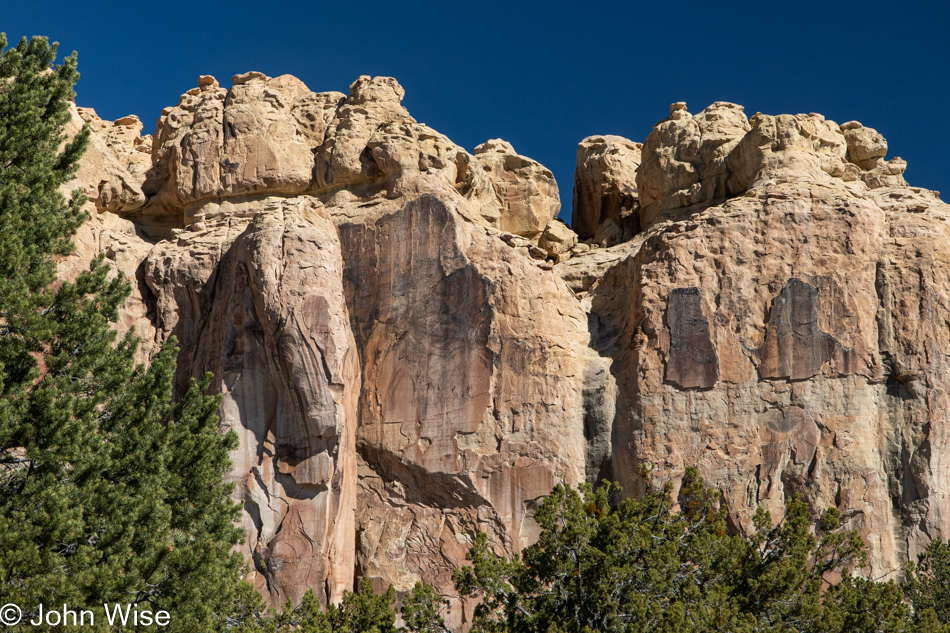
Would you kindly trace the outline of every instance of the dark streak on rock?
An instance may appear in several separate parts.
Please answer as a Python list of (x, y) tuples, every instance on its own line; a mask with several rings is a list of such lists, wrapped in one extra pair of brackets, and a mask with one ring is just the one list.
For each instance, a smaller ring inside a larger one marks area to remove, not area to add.
[(673, 289), (668, 301), (666, 319), (670, 334), (670, 349), (666, 369), (666, 380), (684, 389), (698, 388), (703, 389), (711, 388), (717, 381), (719, 376), (718, 356), (710, 337), (709, 321), (702, 311), (702, 301), (698, 287)]
[(840, 343), (832, 336), (819, 328), (817, 310), (818, 288), (793, 277), (788, 281), (771, 305), (764, 344), (756, 351), (759, 358), (758, 372), (760, 380), (775, 379), (803, 380), (818, 374), (823, 364), (842, 351)]

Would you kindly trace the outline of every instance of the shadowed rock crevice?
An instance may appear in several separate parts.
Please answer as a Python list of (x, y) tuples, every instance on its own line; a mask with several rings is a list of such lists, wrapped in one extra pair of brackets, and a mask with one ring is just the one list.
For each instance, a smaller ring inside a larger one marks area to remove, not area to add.
[(478, 508), (489, 503), (471, 484), (450, 473), (433, 472), (423, 467), (401, 460), (398, 456), (367, 443), (361, 442), (357, 448), (358, 454), (388, 488), (393, 488), (393, 483), (398, 482), (399, 497), (404, 503), (428, 506), (448, 512), (465, 509), (477, 512)]

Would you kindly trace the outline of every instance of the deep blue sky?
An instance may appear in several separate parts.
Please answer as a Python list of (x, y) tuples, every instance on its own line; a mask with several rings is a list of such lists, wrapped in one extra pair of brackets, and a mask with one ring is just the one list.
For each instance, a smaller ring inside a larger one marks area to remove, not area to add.
[(13, 41), (39, 33), (61, 43), (61, 52), (79, 51), (78, 102), (111, 120), (134, 112), (151, 132), (162, 107), (176, 104), (179, 94), (196, 85), (198, 74), (213, 74), (227, 87), (233, 74), (255, 69), (272, 76), (290, 72), (316, 91), (343, 90), (360, 74), (395, 76), (406, 89), (405, 106), (416, 117), (470, 150), (485, 139), (500, 137), (553, 170), (560, 186), (565, 215), (569, 213), (577, 142), (591, 134), (618, 134), (641, 142), (674, 101), (686, 101), (694, 114), (717, 99), (744, 104), (747, 114), (819, 112), (840, 123), (854, 119), (879, 130), (889, 142), (889, 157), (899, 155), (910, 163), (905, 175), (911, 184), (944, 191), (950, 200), (950, 171), (946, 168), (950, 146), (950, 9), (945, 2), (796, 2), (783, 6), (767, 2), (608, 2), (596, 1), (399, 3), (364, 0), (353, 2), (204, 2), (200, 0), (139, 3), (63, 0), (0, 0), (0, 29)]

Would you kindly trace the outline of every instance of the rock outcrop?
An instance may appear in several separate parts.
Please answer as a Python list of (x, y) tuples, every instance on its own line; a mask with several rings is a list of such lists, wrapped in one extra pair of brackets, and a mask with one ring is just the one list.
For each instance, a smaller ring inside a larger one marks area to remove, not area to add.
[[(235, 77), (229, 90), (207, 75), (160, 116), (154, 138), (102, 149), (106, 159), (129, 147), (151, 147), (148, 168), (122, 171), (97, 154), (86, 155), (95, 222), (121, 223), (138, 250), (123, 271), (138, 274), (150, 309), (148, 339), (152, 347), (174, 334), (180, 342), (178, 390), (184, 390), (190, 377), (211, 371), (222, 396), (221, 424), (236, 430), (242, 443), (232, 456), (236, 498), (243, 504), (251, 578), (273, 604), (299, 600), (310, 587), (324, 600), (335, 601), (354, 586), (354, 573), (407, 592), (419, 579), (433, 584), (453, 600), (452, 626), (462, 628), (467, 607), (454, 594), (450, 577), (477, 532), (487, 532), (499, 552), (516, 552), (534, 540), (533, 508), (555, 483), (585, 481), (588, 448), (584, 428), (587, 357), (591, 357), (585, 314), (552, 266), (576, 244), (576, 236), (555, 217), (561, 205), (552, 173), (497, 139), (468, 152), (412, 118), (401, 104), (404, 91), (393, 79), (360, 77), (348, 93), (313, 93), (297, 79), (249, 73)], [(104, 121), (93, 128), (94, 146), (115, 128)]]
[(585, 138), (578, 146), (573, 195), (572, 227), (582, 239), (593, 238), (599, 228), (609, 219), (620, 228), (634, 234), (640, 232), (639, 199), (635, 177), (641, 161), (642, 143), (635, 143), (619, 136), (604, 135)]
[(853, 121), (840, 126), (816, 114), (745, 117), (740, 106), (718, 102), (693, 117), (678, 103), (645, 140), (641, 164), (634, 175), (639, 193), (641, 234), (592, 258), (582, 254), (556, 267), (581, 297), (601, 335), (592, 339), (610, 359), (618, 395), (612, 445), (613, 474), (631, 494), (643, 488), (641, 473), (646, 465), (670, 478), (692, 465), (724, 494), (735, 530), (749, 529), (755, 506), (763, 505), (779, 518), (786, 497), (798, 491), (818, 510), (834, 505), (869, 544), (874, 574), (893, 573), (932, 538), (950, 533), (946, 488), (950, 484), (947, 391), (950, 380), (950, 208), (932, 192), (907, 186), (902, 176), (906, 163), (898, 158), (886, 161), (886, 144), (880, 134)]
[[(120, 272), (133, 284), (133, 291), (119, 316), (118, 331), (121, 336), (132, 330), (140, 339), (137, 360), (145, 363), (157, 349), (154, 298), (146, 284), (144, 260), (154, 243), (143, 237), (134, 223), (112, 212), (118, 209), (117, 199), (122, 196), (144, 202), (140, 185), (150, 165), (151, 135), (140, 136), (143, 126), (136, 116), (127, 116), (113, 122), (100, 119), (92, 108), (78, 108), (71, 104), (72, 117), (65, 131), (72, 137), (86, 124), (90, 130), (89, 144), (74, 179), (61, 187), (64, 195), (79, 188), (87, 199), (84, 209), (91, 218), (78, 229), (73, 241), (76, 248), (70, 256), (62, 258), (57, 265), (60, 278), (74, 280), (99, 254), (103, 255), (116, 273)], [(103, 201), (101, 212), (97, 210), (95, 202), (101, 196)]]
[(517, 154), (511, 144), (500, 139), (494, 139), (477, 146), (474, 150), (478, 163), (484, 170), (491, 184), (501, 212), (496, 226), (504, 231), (528, 237), (534, 237), (540, 234), (557, 215), (560, 210), (560, 200), (557, 184), (552, 173), (532, 159)]
[(135, 283), (119, 327), (140, 334), (144, 362), (172, 334), (181, 342), (177, 389), (208, 370), (214, 373), (222, 423), (240, 435), (232, 476), (249, 539), (242, 547), (256, 585), (274, 605), (298, 600), (308, 588), (334, 602), (362, 576), (406, 592), (417, 580), (432, 583), (451, 605), (446, 617), (452, 630), (465, 630), (474, 606), (454, 593), (450, 577), (478, 532), (486, 532), (497, 553), (516, 553), (537, 538), (534, 510), (554, 484), (617, 479), (631, 495), (643, 490), (643, 472), (676, 480), (689, 463), (723, 493), (735, 531), (748, 529), (757, 504), (780, 514), (787, 495), (799, 491), (818, 508), (835, 505), (870, 544), (874, 573), (890, 572), (935, 536), (950, 536), (950, 424), (950, 209), (932, 192), (907, 186), (902, 159), (886, 160), (887, 144), (878, 133), (853, 121), (840, 126), (815, 114), (746, 117), (741, 107), (719, 101), (694, 117), (678, 102), (641, 145), (615, 136), (589, 137), (578, 148), (572, 229), (557, 219), (560, 197), (552, 173), (497, 138), (468, 151), (412, 118), (401, 103), (405, 91), (394, 79), (360, 77), (346, 93), (314, 93), (297, 78), (238, 74), (229, 89), (207, 75), (162, 114), (151, 138), (133, 116), (108, 123), (87, 109), (75, 109), (73, 132), (87, 122), (93, 140), (74, 184), (88, 192), (91, 219), (76, 236), (77, 252), (61, 262), (61, 275), (71, 277), (101, 252)]

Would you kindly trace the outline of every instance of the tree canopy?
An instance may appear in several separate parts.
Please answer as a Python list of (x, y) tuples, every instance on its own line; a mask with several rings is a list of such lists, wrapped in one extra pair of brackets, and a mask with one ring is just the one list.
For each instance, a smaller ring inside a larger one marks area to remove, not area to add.
[(726, 510), (717, 493), (704, 485), (694, 469), (688, 469), (674, 500), (670, 483), (650, 490), (644, 497), (616, 502), (617, 485), (569, 487), (557, 486), (534, 516), (541, 528), (540, 539), (519, 557), (508, 558), (495, 554), (482, 534), (467, 555), (472, 564), (455, 571), (456, 587), (464, 595), (480, 598), (472, 631), (523, 633), (649, 632), (678, 633), (716, 631), (817, 633), (927, 631), (948, 632), (946, 617), (936, 614), (946, 606), (945, 595), (931, 589), (950, 580), (944, 546), (935, 545), (904, 586), (894, 581), (876, 582), (859, 574), (866, 562), (866, 549), (858, 534), (840, 529), (840, 512), (830, 507), (814, 526), (810, 506), (796, 495), (789, 497), (784, 515), (777, 523), (764, 509), (757, 510), (754, 532), (746, 537), (728, 533)]
[(81, 191), (65, 199), (59, 188), (72, 178), (89, 137), (86, 129), (68, 140), (64, 131), (77, 74), (75, 53), (55, 67), (56, 45), (39, 36), (10, 48), (0, 35), (0, 410), (0, 603), (20, 604), (26, 619), (36, 614), (39, 604), (99, 609), (108, 602), (170, 612), (170, 630), (197, 631), (217, 629), (231, 605), (240, 577), (242, 559), (231, 551), (242, 535), (234, 523), (237, 510), (224, 479), (236, 436), (218, 432), (217, 398), (204, 395), (209, 382), (194, 383), (181, 401), (173, 404), (171, 396), (177, 349), (172, 339), (146, 368), (135, 364), (136, 340), (132, 332), (118, 341), (113, 324), (131, 287), (121, 275), (112, 274), (101, 256), (75, 282), (57, 283), (55, 257), (71, 252), (71, 235), (86, 218)]

